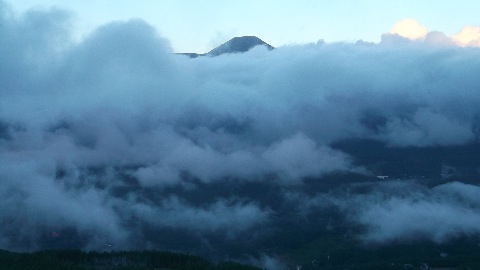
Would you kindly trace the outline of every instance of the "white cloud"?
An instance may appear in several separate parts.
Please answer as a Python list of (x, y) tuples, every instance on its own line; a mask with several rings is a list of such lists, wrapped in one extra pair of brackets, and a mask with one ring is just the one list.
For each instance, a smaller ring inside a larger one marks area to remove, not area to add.
[(392, 27), (390, 31), (391, 34), (397, 34), (401, 36), (412, 40), (423, 39), (427, 35), (428, 31), (428, 29), (424, 26), (420, 25), (415, 19), (409, 18), (408, 19), (404, 19), (395, 23)]
[(480, 47), (480, 26), (465, 26), (458, 32), (450, 37), (447, 37), (444, 33), (437, 31), (433, 31), (429, 32), (427, 28), (419, 24), (415, 19), (410, 18), (396, 22), (389, 32), (389, 33), (382, 35), (382, 43), (398, 45), (401, 44), (408, 44), (408, 41), (423, 42), (426, 44), (433, 46), (445, 46), (452, 47), (456, 46), (467, 47)]
[(480, 47), (480, 27), (478, 26), (466, 26), (463, 28), (457, 33), (452, 36), (452, 40), (456, 43), (461, 46), (472, 47)]

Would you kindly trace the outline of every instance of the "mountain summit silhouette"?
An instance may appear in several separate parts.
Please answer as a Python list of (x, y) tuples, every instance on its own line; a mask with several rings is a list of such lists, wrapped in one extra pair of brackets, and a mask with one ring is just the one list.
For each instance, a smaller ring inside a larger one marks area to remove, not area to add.
[(245, 52), (251, 49), (256, 46), (266, 46), (270, 50), (274, 49), (274, 47), (265, 42), (259, 38), (255, 36), (244, 36), (240, 37), (235, 37), (215, 48), (206, 54), (212, 56), (217, 56), (222, 54), (233, 53), (240, 53)]

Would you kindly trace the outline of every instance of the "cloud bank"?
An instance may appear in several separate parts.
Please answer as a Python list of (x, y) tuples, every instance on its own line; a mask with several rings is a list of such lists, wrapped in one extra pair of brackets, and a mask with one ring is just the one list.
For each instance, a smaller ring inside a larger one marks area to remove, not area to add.
[[(480, 60), (478, 49), (453, 46), (437, 46), (435, 42), (411, 42), (395, 35), (387, 35), (381, 44), (314, 44), (282, 47), (272, 51), (258, 47), (246, 53), (193, 59), (173, 54), (168, 42), (144, 21), (113, 22), (99, 28), (84, 40), (75, 44), (69, 31), (70, 14), (60, 10), (33, 11), (17, 16), (0, 1), (0, 97), (0, 242), (0, 248), (23, 250), (42, 248), (61, 240), (64, 245), (88, 249), (99, 249), (106, 243), (114, 243), (117, 249), (158, 247), (173, 229), (206, 241), (203, 235), (216, 234), (227, 239), (235, 239), (271, 225), (274, 206), (235, 194), (229, 196), (200, 188), (204, 185), (265, 183), (282, 191), (304, 186), (306, 178), (319, 178), (339, 172), (369, 174), (366, 169), (355, 165), (355, 158), (333, 147), (334, 143), (354, 139), (367, 139), (381, 142), (392, 147), (422, 147), (455, 146), (478, 142), (480, 94), (478, 95)], [(459, 182), (404, 197), (394, 196), (366, 204), (358, 197), (359, 212), (350, 219), (373, 229), (364, 236), (373, 240), (405, 237), (419, 232), (437, 240), (462, 231), (478, 233), (479, 216), (476, 186), (468, 187)], [(432, 223), (443, 223), (436, 231), (426, 232)], [(459, 221), (443, 222), (455, 211)], [(456, 196), (466, 197), (471, 206), (466, 206)], [(448, 40), (438, 35), (430, 40)], [(417, 217), (418, 223), (404, 223)], [(212, 196), (199, 196), (210, 191)]]

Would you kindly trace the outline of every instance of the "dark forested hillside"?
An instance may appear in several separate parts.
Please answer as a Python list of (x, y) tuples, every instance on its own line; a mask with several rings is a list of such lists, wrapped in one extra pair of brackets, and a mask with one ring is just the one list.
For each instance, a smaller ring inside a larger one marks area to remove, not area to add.
[[(283, 257), (286, 264), (277, 269), (296, 269), (300, 267), (304, 270), (326, 269), (331, 270), (356, 269), (360, 270), (387, 269), (397, 270), (410, 269), (480, 269), (480, 239), (462, 239), (442, 244), (437, 244), (426, 241), (416, 241), (408, 243), (397, 243), (393, 245), (363, 245), (353, 239), (330, 234), (317, 237), (308, 244), (300, 247)], [(11, 270), (60, 269), (64, 270), (105, 269), (143, 269), (214, 270), (258, 270), (263, 269), (251, 265), (229, 261), (214, 263), (201, 257), (179, 253), (151, 251), (97, 252), (84, 252), (77, 250), (59, 250), (41, 251), (30, 253), (17, 253), (0, 250), (0, 270)]]
[(44, 269), (80, 270), (85, 269), (150, 269), (209, 270), (225, 269), (226, 270), (254, 270), (259, 268), (253, 266), (232, 262), (223, 262), (215, 264), (203, 258), (196, 256), (177, 253), (152, 251), (106, 252), (102, 253), (94, 252), (84, 252), (77, 250), (60, 250), (42, 251), (31, 253), (17, 253), (0, 250), (0, 269), (5, 270), (16, 270), (23, 269), (27, 270)]

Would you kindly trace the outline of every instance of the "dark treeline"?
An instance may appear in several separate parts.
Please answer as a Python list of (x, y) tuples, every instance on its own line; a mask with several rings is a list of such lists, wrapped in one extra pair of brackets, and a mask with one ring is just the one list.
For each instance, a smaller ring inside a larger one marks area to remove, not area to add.
[[(413, 241), (409, 243), (397, 243), (386, 245), (364, 245), (355, 240), (333, 235), (325, 235), (314, 240), (307, 246), (302, 247), (283, 256), (283, 266), (277, 269), (296, 269), (300, 266), (302, 270), (337, 270), (350, 269), (362, 270), (389, 269), (393, 270), (416, 269), (442, 269), (469, 270), (480, 269), (480, 238), (464, 238), (441, 244), (428, 241)], [(260, 268), (253, 266), (230, 261), (214, 263), (202, 257), (180, 253), (152, 251), (85, 252), (78, 250), (55, 250), (39, 251), (31, 253), (19, 253), (0, 250), (0, 270), (9, 270), (26, 269), (30, 270), (41, 269), (91, 270), (98, 269), (158, 269), (165, 270), (170, 269), (187, 270), (191, 269), (200, 270), (260, 270)]]
[(289, 254), (290, 266), (295, 262), (300, 266), (302, 270), (342, 270), (347, 269), (354, 270), (398, 270), (413, 269), (472, 270), (480, 269), (480, 239), (477, 237), (467, 237), (443, 243), (436, 243), (421, 240), (396, 242), (387, 244), (365, 245), (353, 239), (346, 239), (339, 235), (326, 235), (313, 241), (307, 246), (305, 246)]
[(68, 270), (97, 269), (120, 269), (124, 270), (131, 269), (172, 269), (187, 270), (191, 269), (200, 270), (215, 270), (219, 269), (232, 270), (258, 270), (259, 268), (253, 266), (232, 262), (224, 262), (215, 264), (201, 257), (179, 253), (152, 251), (139, 251), (97, 252), (85, 252), (78, 250), (57, 250), (39, 251), (31, 253), (18, 253), (0, 250), (0, 269), (5, 270), (13, 270), (26, 269), (30, 270), (41, 269), (48, 269), (53, 270), (57, 269)]

